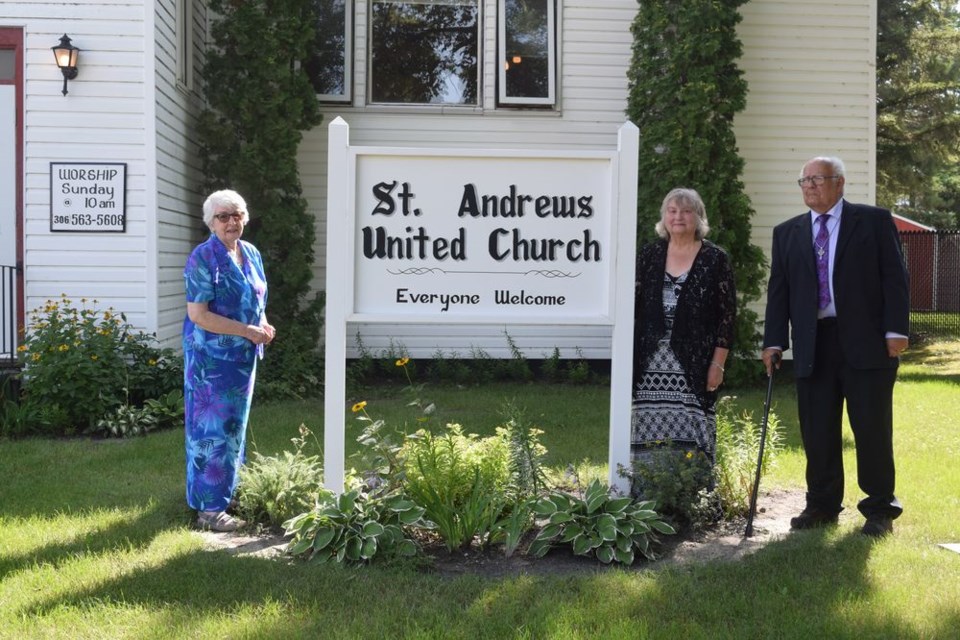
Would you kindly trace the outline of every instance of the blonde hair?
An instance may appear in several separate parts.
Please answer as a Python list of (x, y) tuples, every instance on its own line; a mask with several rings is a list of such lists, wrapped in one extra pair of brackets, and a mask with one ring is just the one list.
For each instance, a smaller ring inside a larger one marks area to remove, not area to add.
[(664, 223), (667, 207), (674, 202), (680, 205), (693, 208), (697, 216), (697, 225), (695, 231), (695, 238), (700, 241), (710, 232), (704, 203), (698, 192), (692, 188), (673, 188), (665, 197), (660, 207), (660, 219), (655, 226), (655, 230), (658, 236), (664, 239), (669, 239), (670, 235)]

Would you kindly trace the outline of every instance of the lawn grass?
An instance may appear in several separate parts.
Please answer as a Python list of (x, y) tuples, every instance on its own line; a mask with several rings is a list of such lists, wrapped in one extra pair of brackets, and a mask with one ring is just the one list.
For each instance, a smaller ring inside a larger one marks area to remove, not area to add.
[[(857, 534), (860, 518), (845, 515), (839, 527), (788, 535), (743, 560), (674, 567), (601, 568), (576, 575), (522, 575), (496, 579), (470, 575), (443, 577), (417, 566), (344, 568), (254, 558), (204, 550), (183, 500), (183, 434), (173, 430), (124, 441), (51, 440), (0, 441), (0, 638), (709, 638), (956, 638), (960, 623), (960, 556), (936, 545), (960, 540), (960, 438), (956, 426), (960, 408), (960, 343), (934, 343), (913, 348), (902, 368), (895, 396), (898, 493), (906, 508), (893, 536), (876, 543)], [(499, 423), (502, 405), (508, 398), (524, 409), (527, 419), (543, 429), (551, 466), (578, 464), (605, 475), (608, 389), (596, 386), (490, 385), (462, 388), (427, 385), (421, 393), (438, 407), (431, 423), (459, 422), (471, 432), (488, 433)], [(302, 421), (322, 440), (322, 402), (304, 402), (255, 407), (250, 438), (259, 451), (269, 454), (289, 447)], [(779, 375), (774, 393), (775, 409), (785, 424), (787, 448), (762, 487), (802, 487), (803, 467), (789, 375)], [(419, 425), (400, 386), (388, 386), (359, 392), (349, 401), (366, 400), (369, 414), (412, 429)], [(851, 434), (846, 431), (847, 509), (853, 512), (858, 496)], [(737, 390), (738, 403), (759, 415), (765, 389)], [(351, 424), (346, 441), (350, 444), (359, 425)]]

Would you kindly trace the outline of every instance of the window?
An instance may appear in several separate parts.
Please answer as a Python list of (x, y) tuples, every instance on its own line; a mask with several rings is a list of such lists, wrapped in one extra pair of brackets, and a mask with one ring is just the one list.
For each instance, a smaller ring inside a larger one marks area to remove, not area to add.
[(498, 0), (498, 103), (505, 105), (555, 105), (555, 13), (554, 0)]
[(176, 82), (182, 89), (193, 90), (193, 10), (194, 0), (176, 0)]
[(477, 105), (479, 93), (479, 46), (480, 40), (478, 0), (371, 0), (370, 29), (370, 101), (374, 103)]
[(317, 20), (316, 25), (316, 40), (312, 49), (313, 53), (304, 66), (320, 100), (339, 102), (346, 102), (350, 100), (352, 91), (351, 76), (352, 12), (352, 0), (313, 0)]

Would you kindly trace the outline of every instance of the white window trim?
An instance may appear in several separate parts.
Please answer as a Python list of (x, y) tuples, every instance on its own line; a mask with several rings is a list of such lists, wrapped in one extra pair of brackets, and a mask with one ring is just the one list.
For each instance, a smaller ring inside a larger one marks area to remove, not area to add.
[(497, 106), (538, 105), (555, 106), (557, 101), (556, 96), (556, 83), (557, 53), (556, 40), (557, 34), (556, 3), (552, 0), (547, 0), (548, 40), (548, 97), (541, 98), (510, 97), (506, 95), (506, 44), (505, 29), (506, 25), (505, 14), (505, 0), (497, 0), (497, 59), (496, 63), (497, 79)]
[(355, 45), (353, 41), (354, 28), (354, 0), (345, 0), (345, 26), (344, 41), (345, 45), (344, 58), (344, 86), (342, 94), (317, 94), (318, 101), (329, 103), (351, 103), (353, 98), (353, 52)]
[(194, 27), (193, 15), (194, 11), (194, 0), (176, 0), (175, 35), (176, 81), (178, 88), (187, 91), (192, 91), (194, 87), (194, 75), (193, 71), (194, 59), (193, 43)]
[(395, 2), (399, 3), (416, 2), (427, 4), (454, 4), (447, 0), (367, 0), (366, 26), (367, 38), (365, 55), (366, 77), (366, 106), (381, 107), (423, 108), (435, 110), (450, 110), (457, 111), (474, 110), (483, 110), (483, 80), (484, 76), (483, 57), (485, 39), (484, 24), (485, 17), (484, 0), (475, 0), (477, 8), (477, 69), (476, 73), (477, 99), (475, 104), (427, 103), (404, 103), (377, 101), (373, 101), (373, 71), (372, 67), (373, 55), (373, 15), (372, 6), (373, 2)]

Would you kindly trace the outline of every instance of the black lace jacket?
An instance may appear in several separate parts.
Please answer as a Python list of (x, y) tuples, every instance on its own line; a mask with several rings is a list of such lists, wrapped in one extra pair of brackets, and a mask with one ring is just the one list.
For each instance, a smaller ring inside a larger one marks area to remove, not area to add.
[[(707, 372), (715, 347), (732, 348), (736, 313), (736, 297), (733, 271), (727, 254), (715, 244), (705, 240), (691, 267), (677, 302), (670, 344), (686, 374), (688, 383), (705, 409), (714, 406), (717, 394), (706, 390)], [(638, 380), (660, 339), (666, 332), (662, 295), (668, 241), (660, 240), (640, 248), (637, 258), (635, 292), (634, 356), (633, 360), (634, 382)]]

